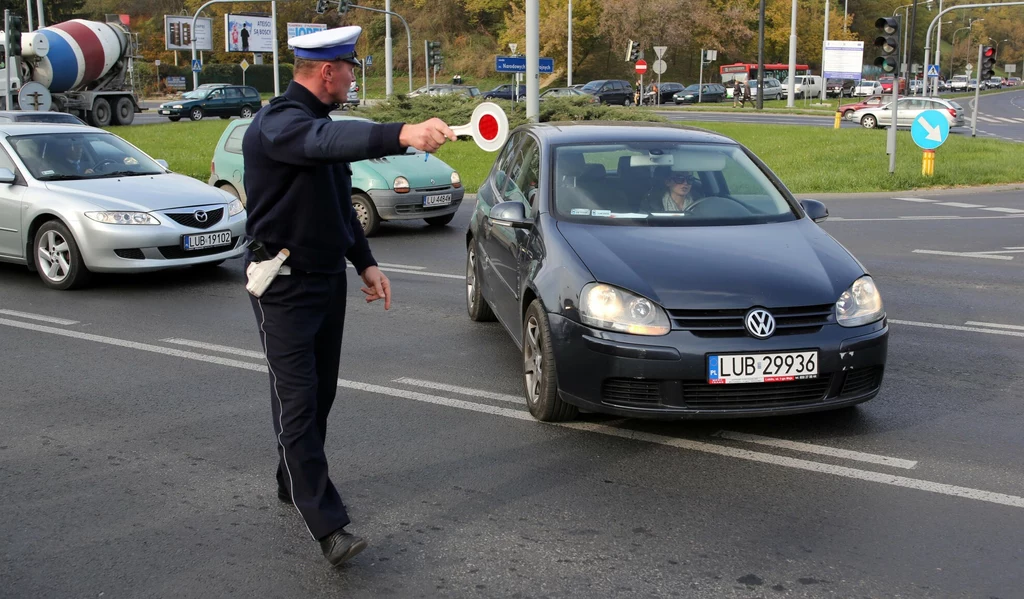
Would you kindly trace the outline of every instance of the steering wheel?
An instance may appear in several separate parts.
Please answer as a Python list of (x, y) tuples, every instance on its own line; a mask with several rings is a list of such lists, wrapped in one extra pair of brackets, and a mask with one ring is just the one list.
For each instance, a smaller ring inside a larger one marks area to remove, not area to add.
[(752, 214), (752, 212), (740, 201), (728, 196), (707, 196), (697, 200), (692, 204), (682, 211), (685, 214), (689, 214), (694, 213), (696, 208), (704, 204), (710, 200), (726, 200), (735, 204), (743, 209), (746, 214)]
[(102, 159), (89, 169), (95, 172), (99, 170), (102, 166), (108, 165), (119, 164), (118, 160), (110, 159)]

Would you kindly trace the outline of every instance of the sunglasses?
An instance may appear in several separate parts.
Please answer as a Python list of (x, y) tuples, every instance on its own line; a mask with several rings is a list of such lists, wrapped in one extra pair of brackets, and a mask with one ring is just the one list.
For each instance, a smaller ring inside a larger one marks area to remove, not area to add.
[(674, 183), (682, 183), (693, 184), (693, 178), (688, 176), (673, 176), (668, 179)]

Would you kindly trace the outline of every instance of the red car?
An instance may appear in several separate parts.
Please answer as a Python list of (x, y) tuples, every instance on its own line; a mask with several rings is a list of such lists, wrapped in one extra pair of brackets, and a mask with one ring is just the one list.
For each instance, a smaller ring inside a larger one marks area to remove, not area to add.
[(883, 95), (877, 95), (871, 96), (858, 103), (845, 105), (841, 107), (843, 119), (847, 120), (851, 120), (853, 113), (858, 110), (865, 108), (877, 107), (891, 102), (891, 88), (892, 82), (890, 79), (889, 84), (889, 94)]
[[(881, 84), (884, 92), (891, 93), (894, 79), (894, 76), (883, 76), (878, 79)], [(906, 92), (907, 83), (905, 78), (900, 77), (899, 82), (899, 88), (898, 93), (902, 94)]]

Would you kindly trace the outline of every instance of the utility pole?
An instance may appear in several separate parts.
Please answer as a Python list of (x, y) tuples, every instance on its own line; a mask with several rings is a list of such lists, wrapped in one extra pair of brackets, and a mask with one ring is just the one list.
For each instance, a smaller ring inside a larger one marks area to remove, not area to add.
[(794, 108), (796, 66), (797, 40), (796, 30), (797, 24), (797, 0), (792, 0), (791, 13), (791, 28), (789, 49), (788, 82), (787, 107)]
[(539, 0), (526, 0), (526, 90), (527, 94), (526, 103), (526, 114), (528, 121), (539, 122)]
[(763, 110), (764, 82), (764, 45), (766, 9), (765, 4), (767, 0), (760, 0), (759, 5), (759, 22), (758, 45), (758, 93), (755, 107), (759, 110)]

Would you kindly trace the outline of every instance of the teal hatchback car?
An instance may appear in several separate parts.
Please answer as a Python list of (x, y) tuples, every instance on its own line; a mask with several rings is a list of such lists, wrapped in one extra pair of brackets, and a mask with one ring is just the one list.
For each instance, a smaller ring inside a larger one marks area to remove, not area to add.
[[(424, 159), (424, 154), (410, 148), (409, 154), (352, 162), (352, 201), (366, 237), (376, 233), (382, 221), (423, 219), (431, 226), (443, 226), (451, 222), (465, 195), (459, 173), (432, 154)], [(243, 183), (244, 167), (242, 153), (242, 138), (252, 119), (237, 119), (229, 124), (218, 141), (211, 166), (209, 184), (231, 193), (245, 203), (246, 197)], [(368, 120), (360, 117), (331, 115), (334, 120)]]

